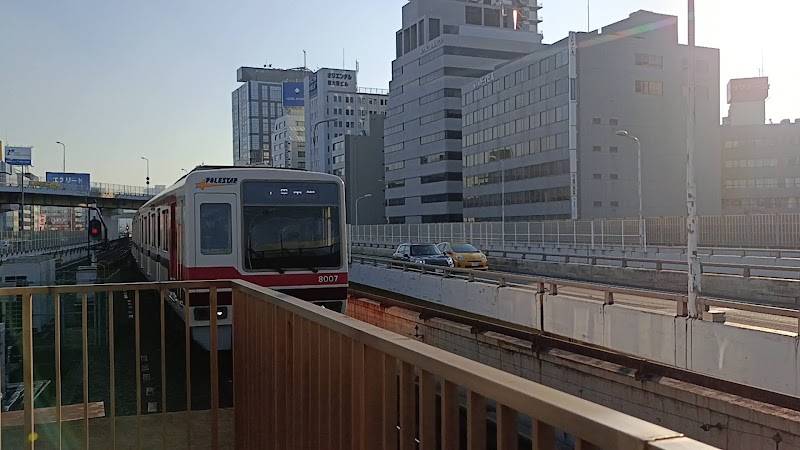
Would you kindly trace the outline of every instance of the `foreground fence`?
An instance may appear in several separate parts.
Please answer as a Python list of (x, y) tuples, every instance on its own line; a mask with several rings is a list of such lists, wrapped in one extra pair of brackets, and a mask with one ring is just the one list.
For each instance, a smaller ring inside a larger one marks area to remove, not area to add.
[[(487, 448), (489, 424), (496, 423), (497, 448), (515, 449), (522, 421), (531, 425), (536, 448), (555, 449), (557, 430), (572, 435), (579, 448), (638, 449), (710, 448), (674, 432), (543, 386), (281, 294), (244, 282), (149, 283), (0, 289), (0, 296), (16, 297), (21, 304), (22, 333), (10, 346), (20, 348), (21, 360), (9, 373), (21, 377), (5, 386), (23, 394), (5, 398), (0, 441), (5, 448), (185, 448), (380, 449), (438, 448), (459, 448), (462, 433), (470, 450)], [(217, 351), (216, 315), (210, 314), (211, 351), (200, 352), (190, 340), (190, 330), (172, 316), (168, 305), (170, 293), (206, 290), (210, 307), (216, 308), (218, 290), (233, 290), (233, 354)], [(32, 313), (38, 302), (53, 302), (53, 328), (33, 326)], [(466, 424), (458, 418), (463, 406), (467, 411)], [(232, 366), (231, 379), (223, 368)], [(62, 320), (70, 313), (73, 320)]]
[[(663, 246), (686, 246), (686, 219), (682, 217), (645, 218), (646, 227), (642, 231), (638, 219), (604, 219), (569, 221), (486, 223), (481, 222), (387, 225), (371, 225), (351, 226), (351, 238), (353, 242), (378, 243), (465, 241), (482, 246), (509, 244), (535, 244), (582, 245), (600, 248), (611, 246), (630, 248), (640, 246), (645, 239), (648, 245)], [(754, 248), (770, 248), (789, 249), (800, 248), (800, 214), (777, 214), (773, 215), (708, 216), (700, 218), (700, 245), (706, 247)]]

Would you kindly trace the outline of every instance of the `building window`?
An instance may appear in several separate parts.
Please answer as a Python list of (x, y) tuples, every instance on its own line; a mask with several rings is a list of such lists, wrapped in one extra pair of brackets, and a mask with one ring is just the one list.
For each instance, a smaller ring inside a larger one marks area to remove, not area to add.
[(593, 146), (592, 149), (593, 152), (601, 152), (602, 149), (601, 146)]
[(594, 174), (593, 175), (593, 179), (597, 180), (601, 180), (602, 178), (602, 174), (596, 173)]
[(619, 207), (619, 202), (617, 201), (612, 201), (610, 202), (611, 206), (612, 207)]
[(635, 85), (635, 89), (636, 93), (640, 93), (650, 95), (663, 96), (663, 82), (653, 81), (648, 81), (636, 80)]
[(592, 122), (594, 125), (598, 125), (602, 124), (602, 119), (600, 118), (593, 118)]
[(396, 181), (391, 181), (387, 182), (387, 186), (386, 184), (387, 189), (391, 189), (400, 188), (405, 186), (405, 180), (394, 180)]
[(618, 180), (619, 178), (619, 174), (610, 174), (610, 179), (613, 180)]
[(434, 18), (429, 18), (429, 40), (432, 40), (436, 38), (441, 35), (440, 19)]
[(594, 207), (602, 207), (602, 201), (594, 201), (593, 204)]
[(470, 6), (465, 6), (465, 16), (466, 24), (473, 25), (482, 25), (482, 8)]
[(643, 67), (656, 68), (660, 69), (663, 68), (663, 56), (637, 53), (635, 56), (635, 65)]
[(394, 199), (391, 199), (387, 200), (387, 206), (402, 206), (406, 204), (406, 199), (404, 198), (398, 198)]
[(404, 161), (400, 161), (400, 162), (391, 163), (386, 165), (385, 168), (386, 172), (391, 171), (403, 169), (405, 167), (405, 163)]
[(609, 120), (609, 125), (615, 126), (618, 125), (618, 119), (613, 119), (613, 118)]
[(619, 151), (618, 147), (616, 146), (611, 146), (609, 150), (610, 150), (611, 153), (618, 153)]
[(498, 27), (498, 29), (501, 25), (500, 17), (500, 10), (487, 8), (483, 10), (484, 14), (484, 26)]
[(463, 175), (459, 172), (448, 172), (444, 173), (420, 177), (421, 184), (427, 184), (448, 181), (461, 181)]

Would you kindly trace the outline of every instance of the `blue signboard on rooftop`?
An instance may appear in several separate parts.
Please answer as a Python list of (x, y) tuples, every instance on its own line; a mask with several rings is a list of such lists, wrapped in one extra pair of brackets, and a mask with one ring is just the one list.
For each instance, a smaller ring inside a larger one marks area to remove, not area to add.
[(304, 82), (283, 82), (283, 108), (300, 107), (304, 106)]
[(90, 174), (82, 173), (70, 173), (48, 172), (46, 174), (46, 183), (58, 183), (62, 189), (81, 192), (88, 192), (90, 189)]

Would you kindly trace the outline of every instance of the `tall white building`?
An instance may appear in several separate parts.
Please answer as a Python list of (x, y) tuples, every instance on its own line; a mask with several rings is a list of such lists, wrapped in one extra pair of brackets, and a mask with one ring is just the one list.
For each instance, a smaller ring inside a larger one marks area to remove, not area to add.
[(390, 223), (460, 222), (463, 218), (462, 167), (462, 88), (468, 83), (487, 84), (491, 73), (505, 63), (525, 56), (542, 47), (542, 37), (538, 30), (538, 0), (497, 0), (489, 1), (437, 0), (411, 0), (402, 7), (402, 28), (396, 34), (396, 58), (392, 64), (392, 79), (390, 83), (390, 107), (385, 123), (385, 169), (387, 213)]
[(272, 136), (273, 140), (272, 149), (272, 167), (281, 168), (285, 168), (306, 169), (306, 150), (305, 127), (305, 119), (304, 108), (301, 107), (297, 108), (288, 108), (284, 110), (285, 114), (277, 120)]
[(309, 74), (305, 80), (305, 115), (309, 141), (309, 170), (317, 172), (332, 173), (332, 140), (343, 135), (355, 135), (368, 133), (369, 117), (376, 114), (385, 114), (387, 107), (388, 91), (381, 89), (357, 88), (357, 72), (352, 70), (332, 69), (325, 68)]

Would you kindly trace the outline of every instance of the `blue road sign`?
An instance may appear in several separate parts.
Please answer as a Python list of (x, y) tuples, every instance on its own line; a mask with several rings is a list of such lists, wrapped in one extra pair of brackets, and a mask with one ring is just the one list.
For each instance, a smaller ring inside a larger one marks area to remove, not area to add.
[(32, 151), (32, 147), (19, 147), (5, 146), (5, 162), (10, 165), (30, 166), (32, 161), (31, 155)]
[(62, 189), (84, 192), (88, 192), (90, 189), (90, 174), (82, 173), (70, 173), (48, 172), (46, 174), (46, 183), (59, 183)]
[(283, 82), (283, 108), (292, 107), (300, 107), (304, 106), (304, 82)]

